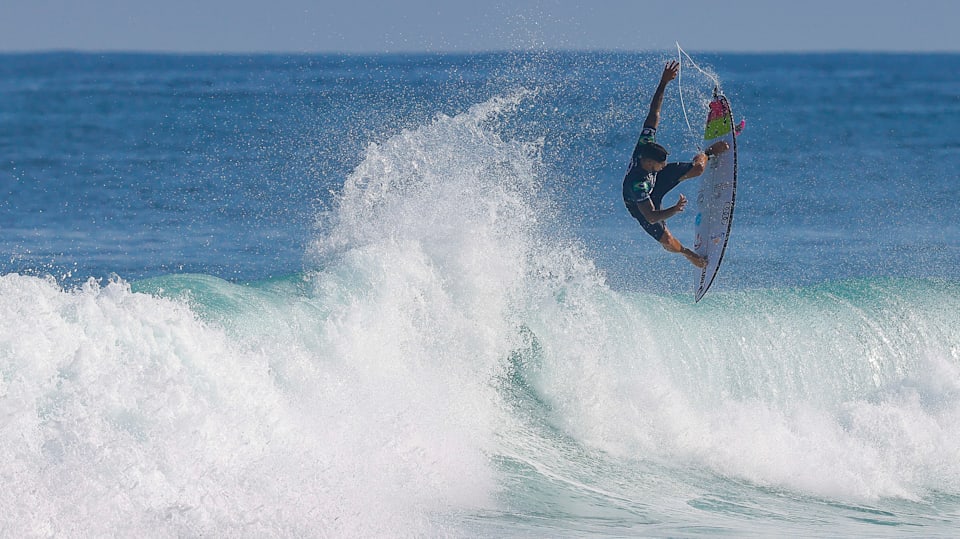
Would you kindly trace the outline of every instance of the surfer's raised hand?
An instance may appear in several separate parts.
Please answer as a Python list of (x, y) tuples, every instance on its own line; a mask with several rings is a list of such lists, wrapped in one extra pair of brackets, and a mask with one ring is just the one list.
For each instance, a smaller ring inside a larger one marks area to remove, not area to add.
[(670, 81), (676, 79), (679, 73), (680, 65), (678, 61), (674, 60), (667, 63), (664, 68), (663, 74), (662, 74), (660, 83), (663, 87)]
[(670, 61), (665, 66), (660, 81), (652, 99), (649, 111), (643, 125), (645, 127), (651, 127), (656, 129), (659, 123), (660, 111), (666, 86), (669, 82), (677, 77), (679, 73), (680, 65), (678, 61)]

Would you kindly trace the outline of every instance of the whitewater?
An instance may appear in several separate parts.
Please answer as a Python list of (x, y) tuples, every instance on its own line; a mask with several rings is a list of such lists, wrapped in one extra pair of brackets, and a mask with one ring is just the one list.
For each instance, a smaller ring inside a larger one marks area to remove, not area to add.
[(302, 273), (244, 283), (204, 274), (171, 274), (129, 281), (119, 276), (69, 286), (52, 277), (10, 273), (0, 276), (0, 468), (6, 487), (0, 493), (0, 531), (7, 536), (223, 536), (256, 537), (588, 536), (955, 535), (960, 502), (960, 287), (954, 280), (894, 277), (850, 278), (807, 286), (715, 291), (697, 306), (689, 293), (665, 294), (612, 286), (549, 192), (543, 141), (504, 136), (502, 127), (532, 94), (520, 92), (497, 97), (371, 143), (317, 222)]

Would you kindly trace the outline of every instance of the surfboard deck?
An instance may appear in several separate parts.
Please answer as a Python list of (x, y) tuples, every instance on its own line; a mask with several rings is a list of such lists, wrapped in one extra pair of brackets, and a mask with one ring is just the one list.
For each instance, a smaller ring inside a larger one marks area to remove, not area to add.
[(733, 119), (733, 115), (729, 102), (719, 89), (715, 87), (714, 98), (710, 104), (704, 134), (705, 148), (718, 141), (726, 141), (731, 149), (709, 159), (706, 169), (702, 177), (700, 189), (697, 197), (698, 213), (695, 220), (696, 231), (694, 250), (697, 254), (707, 258), (707, 266), (701, 270), (695, 296), (695, 302), (699, 302), (713, 283), (719, 270), (728, 242), (732, 225), (735, 202), (737, 175), (737, 158), (736, 135)]

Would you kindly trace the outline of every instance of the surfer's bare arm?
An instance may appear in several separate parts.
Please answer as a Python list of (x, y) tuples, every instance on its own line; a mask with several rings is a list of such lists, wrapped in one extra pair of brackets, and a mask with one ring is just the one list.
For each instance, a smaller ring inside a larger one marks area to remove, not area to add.
[(659, 83), (651, 102), (648, 114), (642, 126), (647, 127), (657, 128), (660, 117), (660, 111), (662, 104), (666, 87), (670, 81), (676, 78), (679, 73), (679, 62), (675, 61), (670, 61), (665, 66)]
[(691, 169), (685, 175), (680, 178), (681, 181), (699, 176), (705, 171), (707, 162), (710, 157), (724, 152), (729, 149), (729, 144), (724, 141), (717, 141), (704, 151), (696, 155), (693, 159)]
[(652, 224), (666, 220), (683, 211), (687, 203), (686, 197), (680, 193), (678, 202), (674, 206), (661, 210), (657, 210), (654, 206), (653, 202), (649, 199), (642, 201), (638, 203), (638, 208), (640, 212), (647, 221)]

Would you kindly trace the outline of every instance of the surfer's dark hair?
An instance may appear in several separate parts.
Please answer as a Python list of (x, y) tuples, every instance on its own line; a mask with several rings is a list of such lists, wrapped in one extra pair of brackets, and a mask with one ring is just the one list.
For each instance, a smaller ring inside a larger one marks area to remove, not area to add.
[(667, 158), (668, 152), (663, 146), (653, 142), (649, 142), (640, 146), (640, 156), (643, 158), (648, 158), (660, 162), (665, 162)]

